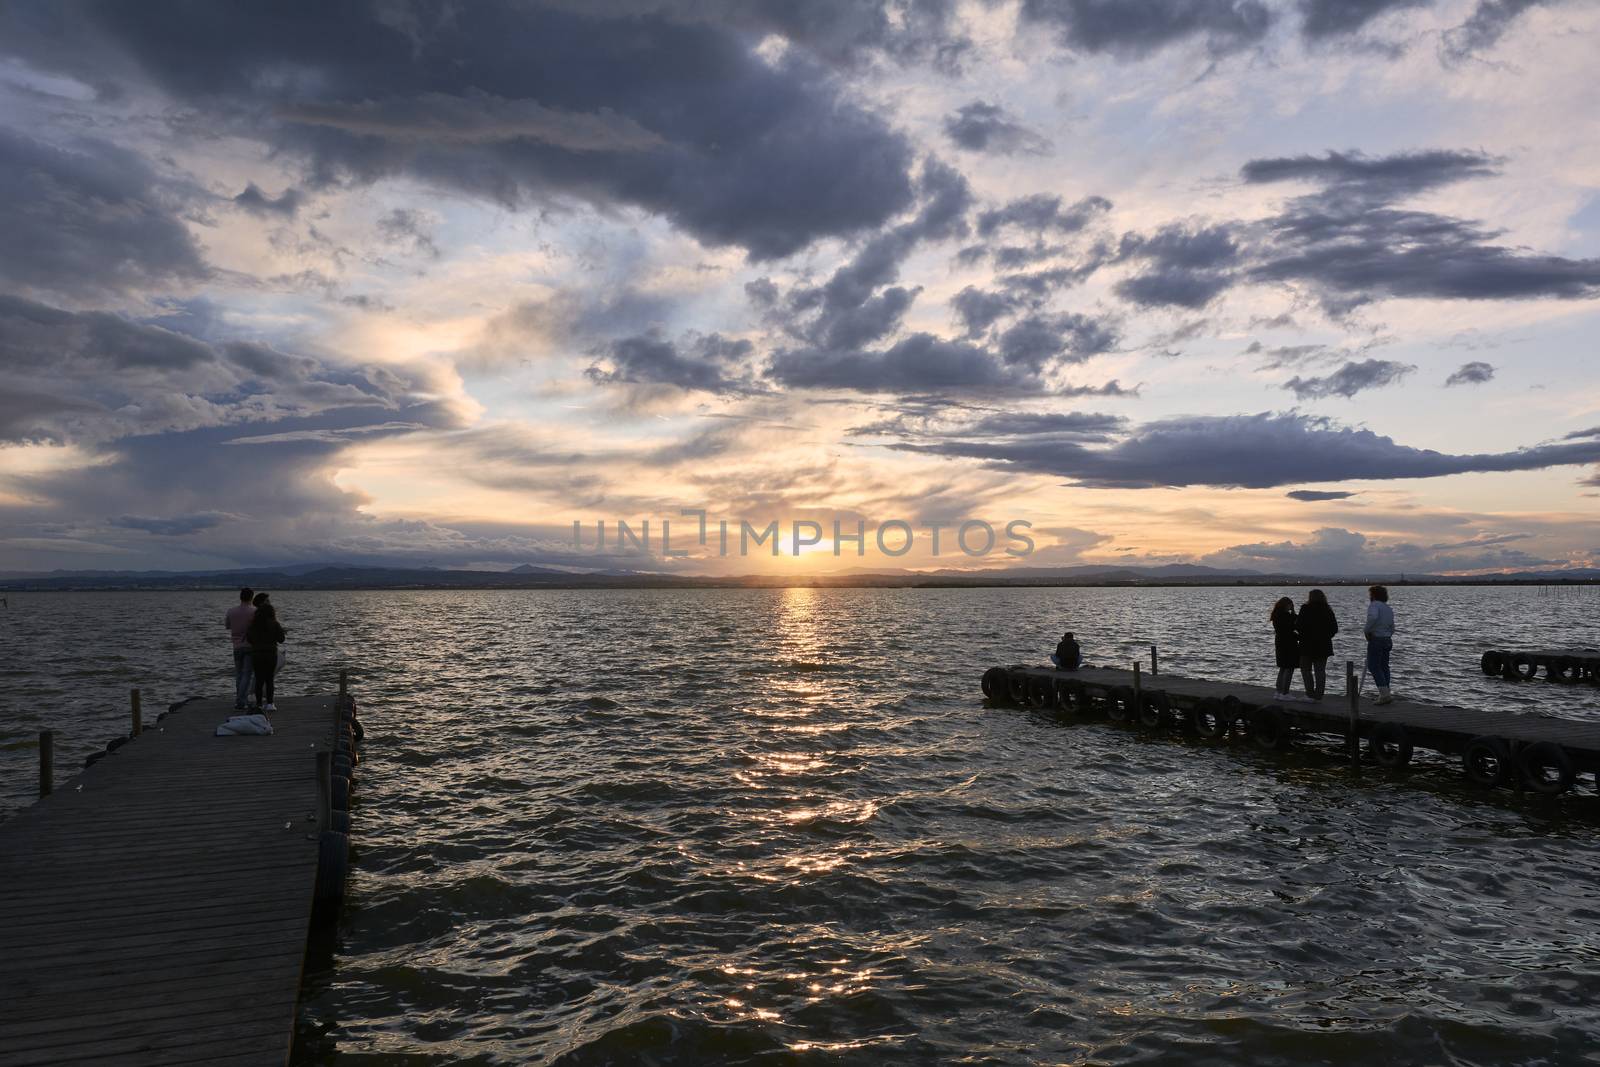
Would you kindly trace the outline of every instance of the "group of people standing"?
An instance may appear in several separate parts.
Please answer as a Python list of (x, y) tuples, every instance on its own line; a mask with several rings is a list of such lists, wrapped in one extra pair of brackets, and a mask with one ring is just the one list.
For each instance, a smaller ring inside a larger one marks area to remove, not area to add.
[[(1325, 692), (1327, 660), (1333, 655), (1332, 639), (1339, 631), (1337, 619), (1322, 590), (1313, 588), (1297, 613), (1292, 598), (1282, 597), (1276, 602), (1270, 616), (1274, 634), (1275, 661), (1278, 669), (1276, 691), (1278, 699), (1299, 699), (1290, 693), (1296, 669), (1301, 673), (1306, 699), (1320, 702)], [(1375, 704), (1392, 703), (1390, 665), (1394, 620), (1386, 586), (1374, 585), (1369, 588), (1369, 606), (1363, 631), (1367, 642), (1366, 666), (1380, 692)]]
[(267, 593), (257, 593), (247, 587), (240, 590), (238, 604), (226, 612), (223, 624), (230, 632), (235, 670), (235, 710), (246, 710), (253, 682), (253, 707), (268, 713), (276, 711), (274, 700), (274, 681), (280, 662), (280, 646), (286, 639), (286, 632), (277, 619), (276, 610)]

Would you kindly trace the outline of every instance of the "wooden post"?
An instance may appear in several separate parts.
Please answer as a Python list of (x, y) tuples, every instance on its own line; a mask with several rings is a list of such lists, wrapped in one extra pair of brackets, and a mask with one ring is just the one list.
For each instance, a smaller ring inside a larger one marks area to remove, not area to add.
[(339, 672), (339, 695), (341, 699), (347, 696), (348, 692), (348, 670), (342, 667)]
[(1150, 646), (1151, 664), (1151, 673), (1152, 677), (1158, 676), (1158, 650), (1157, 645), (1153, 644)]
[(131, 704), (131, 737), (138, 737), (142, 732), (142, 712), (141, 693), (137, 687), (130, 690)]
[(53, 789), (53, 743), (54, 735), (52, 730), (42, 730), (39, 735), (39, 793), (41, 797), (50, 795)]
[(1136, 660), (1133, 664), (1133, 675), (1134, 707), (1130, 717), (1137, 721), (1142, 709), (1141, 663)]
[(317, 752), (315, 757), (318, 786), (318, 798), (317, 821), (319, 831), (331, 830), (331, 780), (332, 754), (328, 752)]
[(1349, 706), (1349, 729), (1351, 753), (1350, 754), (1353, 765), (1359, 767), (1360, 759), (1359, 710), (1359, 693), (1357, 689), (1353, 661), (1346, 661), (1346, 681)]

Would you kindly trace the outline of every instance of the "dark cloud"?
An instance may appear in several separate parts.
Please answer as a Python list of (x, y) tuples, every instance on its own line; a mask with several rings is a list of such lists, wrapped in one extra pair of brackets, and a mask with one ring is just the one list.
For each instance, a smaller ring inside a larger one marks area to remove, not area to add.
[(1123, 416), (1086, 412), (1045, 413), (1023, 412), (1000, 412), (984, 416), (962, 427), (958, 432), (963, 436), (996, 437), (1029, 437), (1035, 440), (1047, 438), (1068, 438), (1078, 441), (1107, 441), (1125, 428), (1127, 420)]
[(987, 250), (996, 268), (1000, 270), (1012, 270), (1045, 260), (1057, 258), (1067, 250), (1064, 245), (1047, 245), (1043, 243), (1031, 245), (1003, 245)]
[[(772, 363), (773, 380), (812, 387), (857, 388), (849, 382), (862, 381), (867, 392), (900, 387), (883, 383), (901, 380), (907, 370), (895, 355), (898, 345), (885, 351), (861, 353), (862, 347), (879, 343), (899, 332), (904, 316), (921, 290), (893, 285), (906, 258), (922, 243), (963, 236), (969, 231), (966, 220), (973, 198), (964, 176), (947, 165), (933, 158), (925, 162), (918, 179), (919, 208), (911, 219), (888, 227), (863, 243), (821, 286), (800, 285), (779, 300), (775, 287), (764, 294), (774, 298), (766, 319), (799, 345), (779, 352)], [(963, 376), (951, 367), (966, 358), (955, 349), (934, 345), (928, 348), (941, 368), (935, 374)]]
[(1288, 498), (1304, 502), (1311, 502), (1330, 501), (1347, 499), (1356, 496), (1355, 492), (1342, 491), (1295, 490), (1285, 494)]
[(25, 408), (0, 405), (0, 425), (9, 441), (104, 442), (135, 434), (171, 433), (205, 427), (280, 420), (340, 409), (366, 409), (384, 419), (419, 402), (415, 397), (429, 388), (386, 368), (342, 368), (250, 340), (215, 343), (104, 312), (71, 312), (15, 297), (0, 295), (0, 396), (30, 396), (36, 399)]
[(951, 299), (950, 306), (964, 328), (965, 336), (970, 339), (982, 336), (996, 322), (1016, 309), (1018, 305), (1018, 298), (1010, 293), (986, 291), (968, 285)]
[[(125, 92), (157, 92), (213, 133), (252, 138), (303, 167), (303, 183), (312, 188), (403, 175), (512, 206), (579, 200), (598, 205), (631, 204), (663, 216), (709, 245), (739, 245), (755, 260), (787, 256), (821, 237), (851, 235), (880, 225), (912, 200), (910, 145), (879, 117), (848, 102), (831, 70), (797, 49), (771, 63), (754, 52), (752, 37), (681, 4), (624, 5), (614, 20), (583, 10), (500, 1), (432, 11), (359, 4), (285, 3), (128, 5), (83, 0), (48, 7), (20, 5), (0, 15), (0, 48), (35, 66), (101, 84), (115, 79)], [(764, 6), (767, 22), (817, 30), (824, 24)], [(945, 4), (913, 4), (911, 23), (938, 27)]]
[(915, 393), (934, 392), (983, 393), (1046, 389), (1036, 369), (1004, 362), (985, 348), (962, 341), (945, 340), (926, 333), (913, 333), (884, 351), (854, 353), (810, 350), (785, 350), (774, 356), (768, 375), (776, 382), (789, 388), (844, 389), (867, 393)]
[(233, 198), (233, 203), (242, 210), (259, 217), (278, 217), (286, 219), (291, 218), (298, 212), (303, 200), (299, 191), (293, 188), (288, 188), (276, 198), (271, 198), (252, 182), (247, 185), (245, 190)]
[(235, 516), (217, 512), (202, 512), (194, 514), (163, 517), (149, 517), (129, 515), (111, 519), (111, 525), (127, 529), (136, 530), (159, 536), (170, 537), (186, 536), (200, 531), (217, 527)]
[(1037, 371), (1054, 362), (1080, 363), (1114, 348), (1118, 340), (1116, 331), (1102, 322), (1078, 313), (1042, 314), (1025, 316), (1003, 332), (999, 339), (999, 352), (1007, 364), (1024, 366)]
[(1000, 207), (979, 212), (976, 219), (976, 228), (979, 235), (987, 238), (1008, 227), (1034, 234), (1053, 232), (1067, 234), (1081, 231), (1112, 208), (1111, 201), (1099, 196), (1086, 197), (1065, 207), (1061, 197), (1049, 194), (1034, 194), (1013, 200)]
[(1248, 161), (1240, 172), (1246, 182), (1256, 184), (1292, 180), (1312, 181), (1325, 186), (1336, 186), (1344, 193), (1385, 200), (1398, 199), (1451, 183), (1495, 174), (1501, 160), (1480, 152), (1433, 150), (1374, 157), (1358, 152), (1329, 152), (1325, 155), (1269, 158)]
[(1471, 15), (1464, 23), (1446, 33), (1441, 51), (1446, 60), (1459, 62), (1488, 49), (1498, 42), (1517, 18), (1525, 12), (1554, 0), (1480, 0)]
[(1052, 395), (1060, 397), (1139, 397), (1141, 386), (1123, 387), (1116, 378), (1097, 386), (1061, 386), (1052, 391)]
[(1262, 40), (1275, 19), (1273, 11), (1259, 0), (1023, 0), (1020, 12), (1021, 21), (1051, 27), (1065, 46), (1081, 52), (1106, 53), (1125, 58), (1139, 58), (1179, 42), (1198, 41), (1214, 54), (1234, 52)]
[(1050, 142), (1040, 134), (1015, 121), (1003, 107), (982, 101), (975, 101), (960, 108), (944, 120), (943, 127), (948, 138), (961, 149), (998, 155), (1045, 154), (1050, 150)]
[(1308, 39), (1317, 40), (1350, 35), (1359, 31), (1375, 19), (1390, 12), (1428, 6), (1435, 0), (1300, 0), (1299, 6), (1302, 14), (1302, 32)]
[(1304, 378), (1297, 376), (1284, 383), (1282, 388), (1293, 391), (1300, 399), (1313, 399), (1337, 396), (1351, 398), (1361, 391), (1396, 384), (1415, 370), (1414, 366), (1387, 360), (1368, 359), (1348, 362), (1329, 375), (1317, 378)]
[(610, 367), (591, 366), (586, 373), (596, 384), (661, 384), (716, 393), (741, 392), (750, 390), (748, 361), (755, 349), (749, 340), (725, 338), (718, 334), (688, 338), (682, 346), (656, 337), (640, 336), (625, 338), (611, 345), (607, 353)]
[(770, 308), (777, 302), (779, 295), (779, 287), (768, 278), (764, 277), (746, 283), (743, 288), (746, 295), (752, 304), (759, 308)]
[(1066, 478), (1074, 484), (1094, 488), (1140, 488), (1200, 486), (1266, 488), (1300, 483), (1427, 478), (1472, 472), (1532, 470), (1600, 461), (1600, 440), (1542, 446), (1505, 453), (1449, 454), (1406, 446), (1371, 431), (1341, 427), (1326, 419), (1295, 413), (1262, 413), (1253, 415), (1183, 417), (1146, 423), (1102, 448), (1057, 439), (1035, 440), (1027, 436), (993, 439), (975, 435), (956, 440), (908, 440), (892, 446), (906, 451), (979, 460), (995, 468)]
[(1070, 267), (1055, 267), (1037, 271), (1001, 275), (997, 280), (1002, 289), (1020, 303), (1037, 304), (1042, 302), (1055, 292), (1077, 285), (1099, 268), (1102, 261), (1096, 257)]
[(1204, 307), (1219, 293), (1234, 283), (1233, 268), (1240, 258), (1241, 251), (1232, 227), (1227, 225), (1189, 226), (1174, 223), (1148, 235), (1128, 234), (1122, 239), (1117, 255), (1117, 260), (1140, 262), (1143, 266), (1142, 272), (1118, 282), (1114, 290), (1126, 300), (1146, 307), (1159, 306)]
[(1460, 368), (1448, 376), (1444, 384), (1450, 386), (1485, 383), (1493, 379), (1495, 375), (1495, 369), (1490, 363), (1479, 361), (1472, 361), (1463, 364)]
[(1577, 260), (1530, 253), (1494, 242), (1499, 235), (1466, 220), (1393, 206), (1393, 201), (1452, 182), (1493, 173), (1495, 160), (1479, 153), (1437, 151), (1373, 158), (1354, 153), (1253, 161), (1244, 167), (1244, 178), (1253, 183), (1305, 178), (1324, 185), (1319, 192), (1295, 198), (1262, 225), (1265, 239), (1253, 252), (1246, 276), (1252, 281), (1301, 283), (1309, 287), (1336, 313), (1376, 298), (1497, 299), (1544, 297), (1583, 298), (1600, 293), (1600, 259)]
[(17, 292), (87, 298), (201, 281), (211, 273), (179, 215), (187, 194), (159, 178), (137, 155), (102, 141), (80, 140), (69, 150), (52, 146), (0, 127), (0, 229), (5, 247), (0, 257), (0, 285)]
[(1178, 269), (1170, 270), (1158, 269), (1120, 281), (1115, 287), (1117, 294), (1130, 302), (1146, 307), (1174, 306), (1195, 309), (1204, 307), (1221, 292), (1231, 285), (1232, 281), (1227, 275)]
[(930, 62), (940, 69), (954, 71), (972, 45), (956, 28), (954, 0), (557, 0), (558, 5), (584, 14), (609, 18), (646, 16), (671, 19), (691, 24), (709, 23), (731, 26), (754, 38), (774, 34), (836, 65), (855, 65), (880, 54), (899, 62)]

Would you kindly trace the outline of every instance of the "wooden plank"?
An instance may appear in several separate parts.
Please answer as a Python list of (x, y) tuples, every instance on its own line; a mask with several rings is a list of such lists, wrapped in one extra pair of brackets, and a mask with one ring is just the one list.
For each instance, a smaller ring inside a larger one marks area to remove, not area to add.
[(334, 740), (334, 701), (315, 697), (281, 701), (271, 737), (215, 738), (214, 727), (232, 712), (230, 701), (199, 702), (146, 728), (141, 736), (57, 786), (53, 795), (0, 826), (0, 1065), (75, 1063), (283, 1063), (288, 1055), (309, 924), (318, 852), (313, 818), (318, 806), (315, 753), (330, 751)]

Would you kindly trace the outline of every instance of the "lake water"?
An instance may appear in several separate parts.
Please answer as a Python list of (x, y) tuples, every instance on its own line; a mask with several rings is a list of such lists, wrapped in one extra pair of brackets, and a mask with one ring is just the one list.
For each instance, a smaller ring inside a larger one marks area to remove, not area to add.
[[(368, 738), (355, 819), (356, 864), (333, 955), (308, 971), (298, 1027), (297, 1063), (611, 1063), (1576, 1064), (1590, 1061), (1600, 1029), (1600, 806), (1592, 780), (1559, 802), (1470, 791), (1452, 762), (1427, 757), (1405, 778), (1351, 770), (1323, 748), (1272, 756), (983, 705), (978, 680), (989, 665), (1046, 661), (1062, 628), (1075, 629), (1091, 663), (1128, 663), (1160, 644), (1163, 671), (1271, 684), (1270, 606), (1278, 590), (1226, 588), (276, 593), (291, 658), (279, 692), (327, 691), (339, 666), (350, 666)], [(127, 727), (127, 688), (141, 686), (149, 714), (182, 697), (231, 691), (224, 593), (12, 594), (0, 617), (0, 819), (33, 797), (37, 730), (57, 729), (58, 778)], [(1588, 589), (1397, 588), (1396, 691), (1439, 702), (1600, 720), (1600, 690), (1484, 679), (1477, 654), (1490, 645), (1595, 645), (1600, 594)], [(1364, 593), (1335, 588), (1338, 663), (1359, 653)]]

